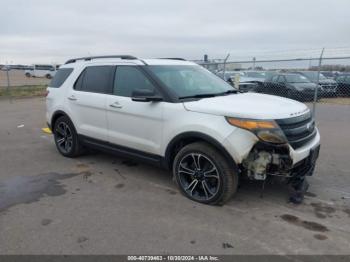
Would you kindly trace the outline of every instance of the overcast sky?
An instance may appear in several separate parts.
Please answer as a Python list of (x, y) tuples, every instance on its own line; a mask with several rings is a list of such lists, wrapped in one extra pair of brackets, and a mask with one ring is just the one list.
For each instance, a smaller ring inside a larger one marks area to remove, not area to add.
[(72, 57), (107, 54), (130, 54), (140, 57), (184, 57), (190, 59), (201, 59), (204, 53), (213, 58), (224, 57), (227, 53), (231, 54), (230, 60), (246, 58), (254, 56), (261, 57), (293, 56), (300, 52), (314, 54), (320, 47), (350, 47), (350, 0), (262, 0), (237, 1), (229, 0), (148, 0), (144, 1), (138, 0), (59, 0), (53, 1), (41, 0), (0, 0), (0, 63), (61, 63)]

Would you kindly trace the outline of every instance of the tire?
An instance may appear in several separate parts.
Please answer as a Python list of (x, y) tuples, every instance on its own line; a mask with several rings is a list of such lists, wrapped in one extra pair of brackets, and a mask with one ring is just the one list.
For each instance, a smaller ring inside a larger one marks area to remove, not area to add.
[(238, 185), (238, 171), (232, 168), (232, 166), (218, 150), (206, 143), (201, 142), (197, 142), (185, 146), (178, 152), (174, 160), (173, 167), (173, 173), (177, 184), (182, 194), (192, 200), (200, 203), (214, 205), (222, 205), (228, 201), (236, 193)]
[(47, 74), (46, 77), (47, 79), (51, 79), (53, 77), (49, 74)]
[(31, 78), (31, 74), (30, 73), (26, 73), (25, 76), (29, 78), (30, 76)]
[(66, 116), (60, 116), (56, 121), (54, 125), (53, 134), (54, 134), (54, 138), (57, 149), (63, 156), (73, 158), (78, 156), (82, 154), (83, 152), (83, 147), (80, 145), (77, 133), (75, 128), (73, 124), (70, 119)]

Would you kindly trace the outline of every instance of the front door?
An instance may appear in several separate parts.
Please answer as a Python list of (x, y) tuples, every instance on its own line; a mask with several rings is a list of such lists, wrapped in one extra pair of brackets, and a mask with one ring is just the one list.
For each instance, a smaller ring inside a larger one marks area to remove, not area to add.
[(121, 65), (116, 67), (114, 82), (113, 93), (107, 96), (107, 106), (108, 136), (109, 142), (117, 145), (126, 147), (153, 154), (159, 155), (162, 135), (162, 130), (163, 108), (164, 102), (140, 102), (132, 101), (131, 97), (133, 89), (146, 89), (154, 91), (157, 93), (155, 85), (151, 81), (138, 66), (125, 66)]

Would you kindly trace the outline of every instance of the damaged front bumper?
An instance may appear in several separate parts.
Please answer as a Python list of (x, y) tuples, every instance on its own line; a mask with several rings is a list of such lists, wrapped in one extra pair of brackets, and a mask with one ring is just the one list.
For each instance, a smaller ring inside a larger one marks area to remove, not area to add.
[(253, 148), (245, 159), (243, 159), (241, 166), (241, 172), (250, 179), (255, 180), (265, 180), (269, 176), (276, 176), (292, 180), (295, 178), (299, 179), (299, 178), (312, 175), (319, 154), (320, 146), (318, 143), (315, 147), (309, 149), (309, 155), (305, 158), (296, 163), (294, 163), (292, 156), (291, 148), (288, 144), (274, 145), (260, 141), (255, 144)]

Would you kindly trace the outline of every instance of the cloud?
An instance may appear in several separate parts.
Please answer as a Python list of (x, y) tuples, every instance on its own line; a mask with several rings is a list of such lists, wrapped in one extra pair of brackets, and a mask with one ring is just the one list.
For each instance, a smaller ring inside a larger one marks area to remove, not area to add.
[(14, 0), (1, 2), (0, 51), (0, 63), (9, 62), (17, 63), (54, 62), (61, 63), (72, 57), (103, 54), (131, 54), (142, 57), (183, 57), (191, 59), (199, 59), (206, 53), (213, 57), (223, 57), (230, 52), (232, 59), (249, 58), (253, 56), (263, 56), (272, 51), (344, 46), (350, 42), (348, 11), (350, 7), (350, 1), (340, 0), (336, 3), (326, 0), (293, 1), (287, 0), (253, 0), (249, 1), (209, 0), (176, 0), (171, 1), (157, 0), (142, 1), (138, 0), (118, 1), (92, 0), (88, 1), (76, 0), (45, 1), (37, 0), (30, 1)]

